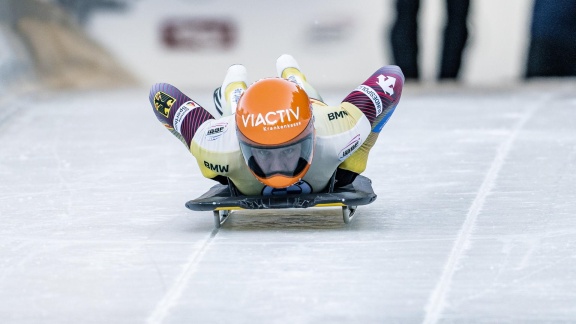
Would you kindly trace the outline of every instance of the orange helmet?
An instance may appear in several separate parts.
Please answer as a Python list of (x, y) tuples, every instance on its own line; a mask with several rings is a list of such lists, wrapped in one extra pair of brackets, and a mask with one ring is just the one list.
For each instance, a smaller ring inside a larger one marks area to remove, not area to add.
[(314, 137), (314, 131), (313, 118), (310, 99), (304, 90), (296, 84), (282, 78), (267, 78), (256, 82), (249, 87), (239, 99), (236, 111), (236, 117), (237, 132), (240, 143), (240, 147), (248, 167), (256, 178), (263, 183), (274, 188), (284, 188), (294, 184), (300, 180), (309, 169), (313, 157)]

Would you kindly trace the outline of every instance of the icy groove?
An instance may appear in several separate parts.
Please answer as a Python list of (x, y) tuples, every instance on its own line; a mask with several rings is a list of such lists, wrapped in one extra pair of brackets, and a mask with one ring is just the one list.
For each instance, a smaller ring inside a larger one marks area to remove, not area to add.
[(218, 231), (216, 228), (202, 245), (199, 251), (191, 255), (189, 260), (178, 277), (164, 296), (156, 306), (154, 310), (148, 318), (146, 322), (149, 324), (158, 324), (162, 323), (169, 313), (173, 306), (177, 303), (191, 278), (195, 272), (198, 266), (205, 254)]
[(437, 323), (445, 309), (446, 305), (446, 301), (452, 282), (455, 271), (456, 272), (460, 260), (468, 246), (478, 216), (482, 209), (485, 202), (486, 198), (490, 193), (508, 154), (521, 130), (530, 118), (534, 115), (540, 104), (535, 104), (527, 110), (519, 121), (515, 125), (507, 139), (501, 144), (491, 165), (468, 212), (464, 222), (459, 232), (441, 276), (429, 298), (425, 311), (425, 315), (423, 323)]

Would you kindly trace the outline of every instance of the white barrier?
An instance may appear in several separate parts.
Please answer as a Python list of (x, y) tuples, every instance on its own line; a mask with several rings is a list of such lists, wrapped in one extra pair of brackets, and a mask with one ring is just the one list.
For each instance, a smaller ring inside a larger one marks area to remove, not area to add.
[[(275, 58), (284, 53), (293, 54), (312, 83), (320, 89), (327, 87), (351, 87), (362, 81), (381, 65), (392, 63), (389, 36), (390, 27), (395, 15), (394, 0), (375, 0), (353, 1), (346, 0), (286, 1), (253, 0), (249, 1), (221, 0), (205, 1), (157, 0), (131, 1), (130, 9), (124, 14), (95, 14), (88, 27), (91, 34), (108, 48), (130, 70), (146, 83), (169, 82), (183, 87), (212, 88), (221, 82), (228, 66), (235, 63), (246, 65), (251, 80), (273, 75)], [(523, 70), (527, 45), (529, 20), (532, 0), (483, 0), (472, 2), (469, 15), (470, 37), (465, 53), (461, 76), (464, 82), (475, 85), (491, 85), (519, 80)], [(421, 75), (426, 82), (434, 80), (438, 69), (445, 9), (445, 0), (423, 0), (420, 15)], [(233, 44), (227, 42), (230, 26), (235, 28)], [(179, 47), (171, 45), (179, 42), (186, 46)]]

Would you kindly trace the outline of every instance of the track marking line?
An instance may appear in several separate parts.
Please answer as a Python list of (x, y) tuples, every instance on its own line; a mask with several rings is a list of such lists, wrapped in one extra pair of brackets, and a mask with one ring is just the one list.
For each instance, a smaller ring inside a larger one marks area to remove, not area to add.
[(425, 315), (423, 323), (437, 323), (441, 316), (446, 306), (446, 301), (453, 278), (461, 258), (465, 251), (469, 246), (469, 242), (478, 216), (482, 209), (485, 202), (486, 198), (490, 193), (508, 154), (520, 131), (531, 117), (532, 117), (540, 106), (540, 104), (535, 104), (524, 113), (521, 119), (517, 122), (508, 138), (501, 144), (491, 165), (468, 212), (465, 220), (459, 232), (441, 276), (429, 298), (425, 311)]
[(209, 246), (218, 232), (216, 228), (205, 241), (197, 252), (191, 255), (191, 256), (178, 277), (173, 283), (162, 299), (156, 306), (154, 310), (148, 318), (146, 323), (153, 324), (161, 324), (169, 314), (170, 311), (177, 303), (188, 284), (192, 276), (196, 271), (200, 262), (203, 258)]

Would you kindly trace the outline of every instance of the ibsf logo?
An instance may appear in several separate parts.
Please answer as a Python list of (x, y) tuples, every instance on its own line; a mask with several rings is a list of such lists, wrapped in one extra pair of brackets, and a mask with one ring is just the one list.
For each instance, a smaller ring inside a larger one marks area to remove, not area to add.
[(260, 125), (267, 126), (271, 126), (276, 124), (279, 122), (282, 124), (299, 121), (300, 111), (298, 106), (295, 111), (292, 108), (274, 111), (269, 112), (265, 114), (259, 113), (257, 115), (253, 114), (242, 115), (242, 120), (244, 127), (256, 127)]
[(223, 135), (228, 129), (228, 123), (218, 123), (216, 124), (211, 126), (207, 129), (206, 134), (206, 138), (208, 141), (212, 141), (217, 139)]
[(339, 160), (342, 161), (348, 157), (350, 155), (360, 146), (360, 135), (358, 134), (341, 150), (338, 156)]
[(385, 93), (391, 96), (394, 94), (394, 87), (396, 82), (396, 78), (389, 76), (380, 75), (376, 78), (378, 79), (377, 83), (382, 89)]

